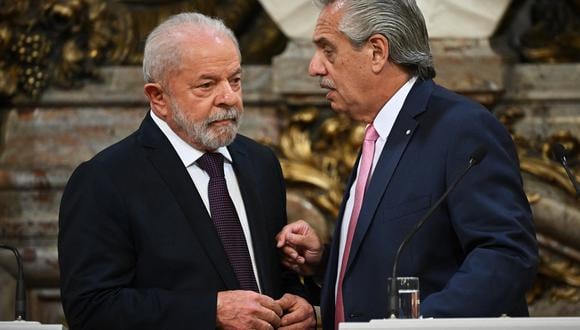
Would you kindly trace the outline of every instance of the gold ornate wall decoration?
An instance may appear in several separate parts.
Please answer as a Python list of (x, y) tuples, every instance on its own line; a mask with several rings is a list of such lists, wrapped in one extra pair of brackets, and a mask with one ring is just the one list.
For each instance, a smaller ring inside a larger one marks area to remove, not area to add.
[[(569, 131), (558, 131), (547, 138), (534, 140), (525, 138), (515, 132), (514, 125), (525, 116), (520, 108), (512, 107), (505, 110), (498, 114), (499, 119), (510, 131), (518, 149), (521, 171), (524, 176), (528, 198), (533, 208), (540, 254), (539, 275), (533, 289), (528, 292), (528, 303), (532, 303), (547, 291), (551, 300), (562, 300), (577, 304), (580, 300), (580, 202), (576, 197), (576, 192), (561, 164), (553, 160), (552, 153), (553, 143), (561, 143), (567, 149), (568, 163), (576, 174), (580, 173), (580, 140)], [(576, 179), (580, 181), (580, 176), (576, 175)]]
[(303, 194), (316, 206), (323, 210), (329, 221), (333, 221), (337, 217), (344, 190), (344, 186), (354, 165), (364, 133), (364, 127), (353, 123), (350, 119), (342, 115), (333, 115), (330, 110), (324, 111), (314, 107), (307, 107), (296, 111), (290, 116), (288, 125), (282, 132), (279, 153), (284, 174), (289, 187), (300, 187)]
[[(576, 169), (575, 173), (579, 173), (580, 167), (580, 140), (569, 131), (558, 131), (544, 139), (533, 140), (522, 136), (515, 132), (514, 125), (525, 116), (521, 108), (515, 107), (509, 107), (497, 114), (498, 118), (511, 134), (514, 141), (518, 149), (521, 170), (542, 179), (548, 183), (553, 184), (564, 190), (574, 199), (575, 194), (575, 190), (561, 164), (554, 160), (552, 154), (553, 145), (558, 142), (565, 147), (569, 165)], [(580, 181), (580, 176), (576, 178)]]
[(81, 87), (85, 79), (98, 80), (97, 67), (103, 65), (116, 65), (121, 64), (140, 65), (142, 60), (142, 48), (147, 35), (158, 23), (171, 15), (186, 11), (195, 11), (222, 19), (238, 36), (244, 64), (269, 63), (271, 58), (284, 50), (287, 39), (265, 12), (257, 0), (215, 0), (211, 1), (171, 0), (163, 1), (137, 0), (4, 0), (0, 9), (0, 96), (5, 100), (19, 97), (36, 100), (48, 86), (68, 89)]
[[(530, 201), (534, 208), (534, 216), (536, 224), (538, 244), (540, 248), (540, 262), (538, 270), (539, 274), (536, 289), (529, 293), (528, 299), (531, 304), (544, 291), (548, 291), (552, 300), (563, 300), (575, 303), (580, 302), (580, 246), (579, 242), (580, 234), (580, 203), (575, 196), (575, 191), (561, 165), (551, 159), (551, 148), (553, 142), (563, 143), (570, 152), (568, 159), (571, 164), (575, 164), (575, 174), (579, 171), (577, 150), (580, 145), (577, 140), (568, 132), (560, 132), (555, 134), (541, 144), (537, 152), (542, 156), (538, 157), (530, 156), (530, 151), (520, 150), (520, 167), (523, 173), (531, 175), (537, 182), (526, 190), (532, 194)], [(533, 183), (534, 179), (528, 179), (527, 183)], [(546, 189), (550, 185), (552, 189)], [(577, 174), (576, 179), (580, 180)]]
[(43, 0), (39, 1), (17, 0), (4, 1), (0, 14), (0, 79), (0, 95), (9, 98), (16, 96), (28, 97), (36, 99), (49, 84), (61, 88), (74, 88), (80, 86), (83, 79), (96, 76), (95, 69), (98, 64), (119, 64), (125, 60), (129, 52), (128, 46), (133, 42), (132, 19), (126, 8), (115, 3), (95, 0)]
[(155, 0), (116, 0), (126, 7), (131, 14), (135, 23), (134, 28), (136, 42), (132, 49), (127, 64), (141, 65), (142, 49), (144, 41), (149, 32), (160, 22), (171, 15), (187, 11), (194, 11), (223, 20), (225, 24), (233, 30), (239, 41), (244, 64), (269, 64), (273, 56), (282, 52), (285, 48), (287, 40), (276, 24), (264, 11), (258, 0), (167, 0), (163, 1)]
[(576, 0), (563, 0), (559, 1), (547, 0), (539, 0), (534, 3), (531, 8), (531, 27), (520, 37), (521, 53), (524, 59), (530, 62), (538, 62), (557, 63), (576, 62), (580, 61), (580, 1)]
[(233, 30), (238, 38), (240, 46), (244, 64), (270, 64), (272, 56), (279, 54), (286, 48), (287, 39), (277, 25), (268, 15), (263, 9), (258, 0), (213, 0), (215, 1), (204, 1), (211, 4), (204, 13), (208, 15), (221, 18), (227, 26)]

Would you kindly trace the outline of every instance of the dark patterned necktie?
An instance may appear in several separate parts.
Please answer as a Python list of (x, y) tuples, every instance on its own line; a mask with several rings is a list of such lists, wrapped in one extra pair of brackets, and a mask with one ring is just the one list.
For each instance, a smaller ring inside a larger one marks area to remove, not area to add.
[(206, 153), (197, 160), (198, 165), (207, 172), (210, 177), (208, 188), (208, 193), (211, 217), (231, 265), (240, 284), (241, 289), (246, 290), (259, 291), (254, 274), (246, 240), (236, 211), (227, 189), (226, 181), (224, 175), (224, 158), (222, 154), (218, 153)]

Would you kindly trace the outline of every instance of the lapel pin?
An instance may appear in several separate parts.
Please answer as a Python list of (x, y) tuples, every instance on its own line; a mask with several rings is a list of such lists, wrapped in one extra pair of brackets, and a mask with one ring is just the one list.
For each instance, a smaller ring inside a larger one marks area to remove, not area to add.
[(408, 130), (404, 133), (407, 135), (410, 135), (411, 131), (412, 130)]

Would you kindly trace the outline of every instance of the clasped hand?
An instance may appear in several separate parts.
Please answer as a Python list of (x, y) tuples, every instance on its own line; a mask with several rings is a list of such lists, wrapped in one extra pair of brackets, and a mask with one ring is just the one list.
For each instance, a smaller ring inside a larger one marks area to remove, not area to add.
[(234, 291), (223, 291), (218, 293), (217, 300), (217, 327), (222, 329), (310, 329), (314, 327), (316, 323), (314, 312), (311, 305), (304, 299), (298, 296), (290, 294), (285, 294), (282, 298), (275, 300), (267, 296), (251, 291), (236, 290)]

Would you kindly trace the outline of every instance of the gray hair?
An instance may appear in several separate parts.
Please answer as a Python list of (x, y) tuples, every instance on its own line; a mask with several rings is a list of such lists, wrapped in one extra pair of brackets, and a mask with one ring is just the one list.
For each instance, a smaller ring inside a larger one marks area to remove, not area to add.
[(430, 51), (428, 35), (423, 15), (414, 0), (314, 0), (319, 7), (324, 7), (332, 3), (339, 1), (344, 4), (344, 15), (339, 23), (338, 29), (348, 37), (354, 48), (360, 48), (374, 34), (381, 34), (389, 40), (389, 56), (392, 61), (404, 67), (411, 74), (416, 75), (423, 79), (429, 79), (434, 78), (436, 74), (433, 64), (432, 56)]
[(163, 82), (164, 76), (168, 72), (172, 70), (178, 69), (181, 61), (182, 51), (185, 47), (175, 35), (180, 32), (178, 29), (185, 26), (208, 28), (231, 39), (236, 47), (241, 58), (238, 42), (232, 30), (225, 26), (221, 20), (192, 12), (187, 12), (172, 16), (155, 28), (147, 37), (144, 50), (143, 67), (143, 72), (145, 83), (158, 82)]

